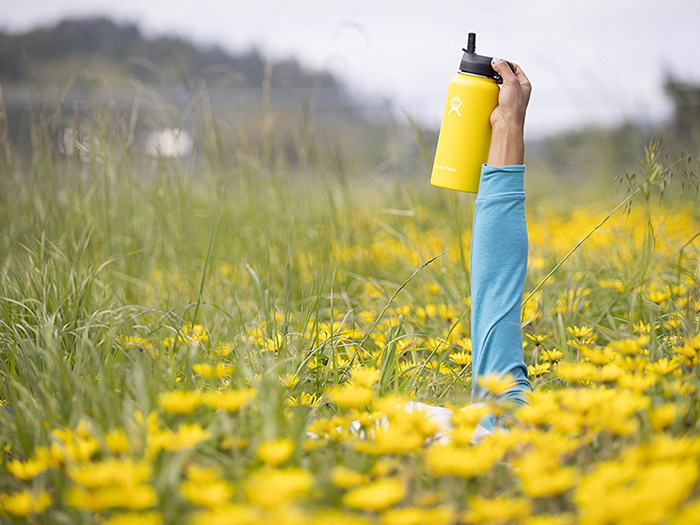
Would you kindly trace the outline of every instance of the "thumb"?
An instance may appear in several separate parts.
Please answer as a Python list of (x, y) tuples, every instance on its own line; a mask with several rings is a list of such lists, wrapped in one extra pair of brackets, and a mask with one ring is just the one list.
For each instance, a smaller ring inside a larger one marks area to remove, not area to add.
[(503, 85), (508, 85), (513, 83), (517, 83), (517, 78), (506, 61), (499, 58), (493, 58), (491, 62), (492, 66), (496, 72), (500, 75), (503, 80)]

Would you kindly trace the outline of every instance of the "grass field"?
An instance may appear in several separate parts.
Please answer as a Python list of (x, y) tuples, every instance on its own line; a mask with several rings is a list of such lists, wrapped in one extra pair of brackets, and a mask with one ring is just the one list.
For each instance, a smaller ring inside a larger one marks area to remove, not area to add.
[[(698, 398), (700, 347), (700, 216), (688, 184), (687, 163), (663, 159), (652, 147), (634, 179), (598, 198), (561, 199), (546, 189), (528, 204), (530, 258), (523, 313), (526, 358), (535, 390), (529, 406), (514, 411), (509, 432), (498, 432), (476, 445), (469, 440), (482, 415), (510, 411), (500, 403), (458, 411), (449, 442), (438, 439), (435, 423), (396, 407), (408, 398), (458, 408), (470, 404), (469, 248), (474, 198), (428, 187), (427, 177), (407, 179), (354, 178), (331, 165), (312, 178), (252, 154), (230, 165), (205, 148), (201, 161), (184, 166), (168, 160), (136, 161), (127, 139), (108, 135), (84, 148), (84, 161), (55, 154), (39, 129), (31, 162), (20, 162), (4, 144), (0, 221), (0, 400), (9, 408), (1, 414), (0, 510), (3, 522), (124, 524), (199, 523), (437, 524), (444, 523), (700, 523)], [(508, 378), (490, 378), (486, 386), (495, 396), (508, 387)], [(362, 432), (351, 432), (350, 422), (360, 421)]]

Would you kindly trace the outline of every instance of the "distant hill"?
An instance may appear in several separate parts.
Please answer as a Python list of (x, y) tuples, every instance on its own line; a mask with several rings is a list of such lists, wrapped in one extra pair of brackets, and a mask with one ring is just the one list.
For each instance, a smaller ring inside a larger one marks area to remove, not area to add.
[[(269, 61), (256, 48), (232, 53), (219, 46), (204, 46), (176, 36), (148, 37), (133, 23), (118, 23), (106, 18), (66, 19), (51, 26), (35, 28), (22, 33), (0, 32), (0, 112), (6, 112), (10, 139), (22, 156), (30, 156), (34, 142), (32, 136), (45, 122), (49, 123), (51, 138), (61, 152), (64, 145), (63, 132), (79, 118), (82, 133), (87, 136), (94, 132), (94, 119), (113, 107), (124, 121), (131, 121), (132, 111), (139, 109), (133, 132), (145, 144), (153, 132), (166, 135), (178, 127), (194, 136), (198, 123), (196, 112), (208, 108), (215, 114), (218, 132), (227, 133), (226, 140), (249, 151), (260, 152), (271, 146), (266, 143), (270, 122), (274, 121), (274, 154), (294, 164), (302, 151), (305, 159), (332, 158), (340, 162), (342, 148), (355, 161), (375, 166), (384, 160), (388, 140), (403, 141), (414, 147), (410, 132), (394, 122), (389, 101), (358, 96), (332, 73), (304, 68), (295, 58)], [(199, 78), (206, 80), (206, 103), (202, 103)], [(269, 107), (271, 119), (261, 119)], [(395, 131), (387, 132), (386, 125), (397, 127)]]
[[(133, 77), (146, 84), (188, 82), (195, 76), (204, 73), (209, 78), (234, 73), (243, 86), (261, 87), (265, 73), (265, 60), (256, 49), (233, 55), (218, 46), (202, 47), (181, 38), (171, 37), (146, 38), (135, 24), (117, 23), (105, 18), (64, 20), (52, 26), (33, 29), (24, 33), (0, 32), (0, 83), (27, 83), (37, 81), (44, 83), (64, 83), (75, 73), (87, 71), (105, 78), (113, 85), (118, 85)], [(295, 59), (273, 62), (271, 81), (272, 87), (310, 87), (319, 83), (325, 87), (341, 89), (341, 83), (332, 74), (305, 70)], [(90, 74), (78, 77), (78, 82), (89, 82)]]

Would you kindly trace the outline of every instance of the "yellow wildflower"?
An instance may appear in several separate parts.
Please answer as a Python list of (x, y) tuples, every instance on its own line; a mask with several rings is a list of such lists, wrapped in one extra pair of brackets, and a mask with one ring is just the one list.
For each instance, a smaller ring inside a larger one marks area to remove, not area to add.
[(540, 360), (546, 360), (552, 362), (556, 362), (560, 361), (563, 357), (563, 353), (558, 350), (550, 350), (540, 349)]
[(522, 498), (508, 498), (503, 496), (490, 499), (479, 497), (475, 497), (470, 500), (470, 504), (471, 510), (467, 512), (464, 518), (465, 522), (470, 523), (504, 524), (517, 522), (525, 519), (530, 515), (532, 506), (529, 500)]
[(235, 370), (235, 368), (233, 365), (221, 362), (223, 363), (217, 363), (214, 369), (214, 376), (217, 378), (222, 379), (233, 374)]
[(294, 451), (294, 445), (292, 441), (288, 439), (277, 439), (279, 440), (270, 441), (263, 443), (258, 447), (257, 455), (267, 466), (276, 467), (287, 461)]
[(675, 370), (680, 365), (675, 361), (671, 361), (667, 358), (663, 358), (651, 363), (647, 363), (647, 369), (651, 372), (661, 375), (667, 375)]
[(376, 512), (380, 512), (394, 505), (403, 499), (405, 495), (405, 489), (403, 484), (400, 480), (391, 478), (384, 478), (376, 481), (364, 486), (352, 490), (343, 496), (343, 503), (347, 506), (363, 510), (368, 510)]
[(573, 364), (571, 363), (561, 362), (556, 371), (558, 375), (567, 380), (573, 382), (589, 381), (597, 378), (598, 372), (596, 368), (589, 363), (581, 362)]
[(181, 332), (182, 336), (178, 338), (179, 342), (200, 343), (200, 344), (209, 340), (209, 336), (207, 332), (206, 328), (199, 324), (192, 325), (186, 324), (181, 327)]
[(346, 385), (332, 389), (328, 394), (329, 399), (340, 407), (345, 409), (354, 408), (358, 408), (366, 406), (371, 403), (373, 396), (372, 391), (368, 388), (353, 384), (346, 384)]
[(96, 512), (114, 508), (123, 508), (131, 510), (139, 510), (152, 507), (156, 504), (157, 500), (156, 494), (153, 488), (148, 485), (110, 486), (96, 490), (87, 490), (81, 487), (72, 487), (67, 494), (67, 500), (70, 505), (76, 508), (89, 511)]
[(192, 367), (194, 373), (201, 376), (206, 379), (212, 378), (214, 374), (214, 369), (212, 365), (208, 363), (195, 363)]
[(449, 355), (449, 360), (460, 366), (466, 366), (470, 364), (472, 359), (470, 354), (466, 352), (457, 352)]
[(239, 410), (255, 397), (256, 392), (255, 389), (243, 389), (241, 390), (219, 391), (208, 392), (204, 398), (205, 404), (211, 408), (225, 411), (233, 413)]
[(157, 353), (154, 349), (152, 344), (146, 339), (142, 337), (138, 336), (123, 336), (119, 338), (120, 344), (125, 348), (135, 348), (145, 350), (148, 352), (151, 357), (155, 358)]
[(194, 505), (207, 508), (216, 508), (221, 507), (228, 502), (233, 494), (233, 486), (229, 482), (222, 480), (213, 480), (204, 482), (197, 480), (191, 480), (182, 482), (180, 486), (180, 491), (183, 496)]
[(215, 481), (219, 479), (219, 475), (218, 471), (214, 468), (206, 468), (196, 464), (192, 463), (187, 466), (185, 470), (187, 478), (193, 481), (201, 483), (206, 483), (210, 482)]
[(201, 396), (199, 392), (195, 391), (179, 391), (172, 391), (161, 393), (159, 397), (159, 403), (166, 411), (181, 415), (188, 414), (198, 407), (201, 402)]
[(458, 348), (467, 353), (472, 353), (472, 342), (470, 338), (464, 338), (457, 340), (455, 343)]
[(520, 479), (523, 491), (529, 496), (538, 498), (549, 497), (560, 494), (573, 486), (575, 482), (575, 470), (571, 468), (562, 468), (558, 463), (556, 456), (547, 451), (536, 451), (527, 454), (517, 460), (513, 464)]
[(26, 517), (35, 514), (43, 513), (51, 504), (51, 497), (46, 491), (36, 492), (26, 490), (17, 492), (0, 494), (0, 511), (10, 514), (17, 517)]
[(595, 378), (596, 381), (605, 382), (611, 382), (619, 380), (620, 377), (625, 374), (624, 369), (620, 366), (613, 363), (609, 363), (599, 369), (596, 377)]
[(368, 482), (368, 476), (362, 474), (349, 468), (340, 465), (334, 467), (331, 471), (331, 479), (333, 484), (339, 488), (346, 489), (354, 487)]
[(234, 348), (230, 343), (220, 343), (215, 350), (215, 352), (218, 356), (225, 357), (229, 355), (233, 352)]
[(115, 485), (126, 486), (137, 485), (147, 480), (151, 474), (151, 467), (148, 463), (142, 462), (136, 462), (131, 459), (118, 459), (110, 458), (100, 462), (71, 465), (68, 470), (68, 475), (74, 482), (90, 489), (93, 489), (110, 485)]
[(620, 279), (614, 279), (610, 280), (606, 279), (602, 279), (597, 282), (603, 288), (613, 289), (618, 292), (625, 292), (625, 283)]
[(394, 509), (383, 512), (381, 524), (384, 525), (449, 525), (455, 523), (455, 512), (451, 507), (444, 506), (433, 508), (407, 507)]
[(653, 463), (645, 467), (629, 459), (620, 462), (612, 461), (598, 464), (590, 473), (585, 476), (576, 491), (574, 499), (578, 506), (582, 523), (661, 523), (671, 517), (678, 506), (692, 491), (698, 478), (698, 468), (695, 462), (671, 462)]
[(650, 389), (656, 382), (656, 376), (644, 376), (640, 374), (625, 374), (618, 377), (617, 383), (623, 388), (641, 392)]
[(376, 368), (364, 367), (359, 367), (351, 370), (351, 376), (354, 383), (358, 386), (368, 388), (379, 380), (380, 375), (380, 371)]
[(210, 438), (212, 434), (205, 430), (198, 424), (189, 425), (185, 424), (181, 424), (176, 432), (169, 430), (160, 431), (153, 435), (149, 436), (149, 447), (154, 454), (162, 449), (171, 452), (176, 452), (185, 449), (189, 449)]
[(517, 385), (514, 379), (510, 374), (502, 375), (495, 373), (491, 373), (478, 377), (477, 382), (481, 388), (494, 395), (501, 395), (513, 389)]
[(590, 339), (595, 339), (595, 335), (592, 328), (588, 326), (583, 326), (581, 327), (575, 326), (571, 327), (567, 327), (566, 330), (569, 334), (579, 340)]
[(299, 397), (290, 396), (285, 402), (290, 406), (307, 406), (312, 408), (316, 406), (321, 402), (322, 398), (313, 393), (309, 393), (302, 391)]
[(469, 479), (482, 475), (494, 465), (505, 454), (505, 449), (491, 444), (488, 439), (485, 442), (477, 446), (466, 448), (458, 447), (451, 444), (441, 444), (432, 446), (425, 455), (425, 462), (429, 474), (434, 477), (457, 476)]
[(423, 443), (425, 438), (414, 430), (398, 424), (390, 424), (384, 428), (375, 429), (374, 435), (375, 443), (373, 447), (368, 447), (367, 451), (374, 454), (409, 454), (420, 448)]
[(609, 347), (601, 348), (594, 348), (586, 346), (578, 348), (586, 359), (596, 365), (602, 366), (620, 359), (620, 356)]
[(669, 427), (673, 423), (677, 416), (679, 411), (675, 404), (667, 404), (649, 411), (649, 417), (652, 428), (657, 431), (662, 431)]
[(610, 342), (608, 346), (617, 353), (628, 356), (636, 354), (642, 351), (643, 347), (649, 342), (649, 336), (641, 336), (636, 338), (628, 338), (617, 341)]
[(7, 468), (12, 475), (20, 480), (27, 481), (37, 476), (51, 467), (47, 461), (39, 459), (31, 459), (26, 461), (12, 460), (7, 463)]
[(308, 492), (312, 484), (313, 478), (308, 471), (296, 468), (280, 470), (267, 467), (250, 474), (245, 485), (246, 495), (251, 502), (264, 508), (277, 508), (299, 498)]
[(535, 345), (536, 346), (541, 346), (547, 338), (548, 336), (545, 334), (537, 334), (525, 333), (526, 337), (532, 341)]
[(121, 454), (129, 451), (129, 443), (126, 435), (123, 429), (118, 427), (108, 432), (105, 437), (106, 445), (109, 451), (114, 454)]
[(632, 331), (637, 334), (644, 335), (649, 334), (651, 331), (651, 325), (650, 323), (646, 323), (646, 324), (642, 321), (640, 320), (632, 326)]
[(535, 365), (530, 365), (526, 368), (528, 368), (528, 375), (532, 377), (538, 377), (545, 374), (550, 372), (551, 368), (550, 362), (545, 362), (543, 363), (539, 363)]
[(296, 374), (289, 373), (279, 378), (281, 384), (286, 388), (291, 388), (295, 386), (299, 381), (299, 376)]

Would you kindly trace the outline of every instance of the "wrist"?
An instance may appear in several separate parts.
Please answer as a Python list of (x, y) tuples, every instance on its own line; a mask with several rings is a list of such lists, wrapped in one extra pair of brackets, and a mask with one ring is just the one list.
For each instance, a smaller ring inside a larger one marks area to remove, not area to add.
[(493, 134), (497, 134), (497, 133), (510, 136), (524, 136), (524, 122), (521, 122), (513, 120), (500, 120), (492, 125)]

